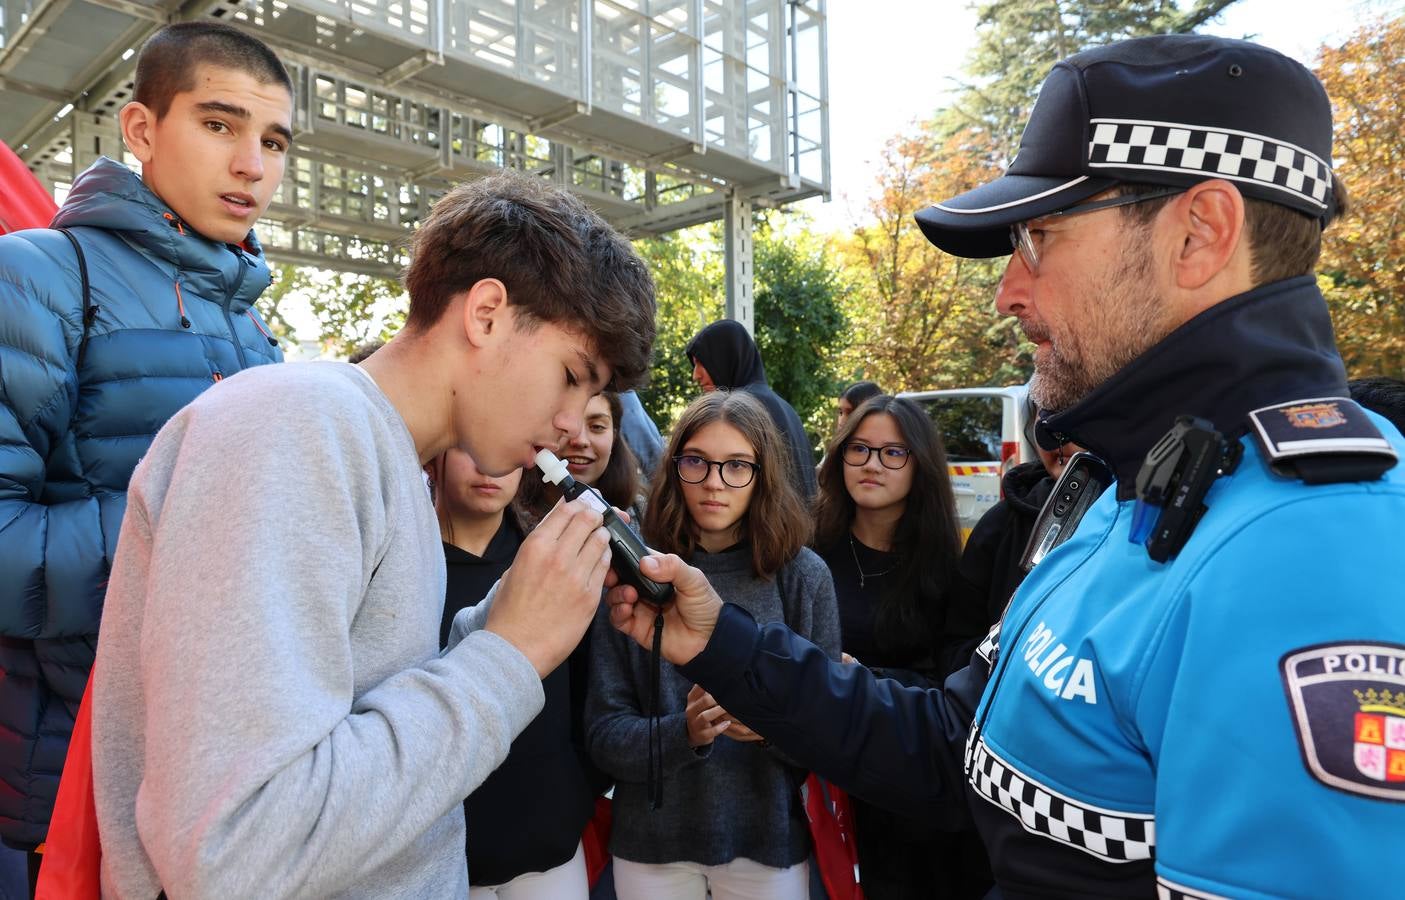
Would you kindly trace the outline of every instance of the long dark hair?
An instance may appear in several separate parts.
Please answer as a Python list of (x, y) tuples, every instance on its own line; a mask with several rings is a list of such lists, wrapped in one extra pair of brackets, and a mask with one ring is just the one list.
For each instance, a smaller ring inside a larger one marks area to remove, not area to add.
[(935, 425), (916, 403), (888, 395), (879, 395), (864, 402), (848, 419), (832, 441), (818, 473), (815, 547), (825, 554), (848, 541), (857, 506), (845, 486), (842, 451), (867, 416), (883, 413), (892, 417), (910, 453), (908, 464), (916, 467), (905, 507), (892, 536), (891, 547), (897, 558), (892, 578), (884, 580), (875, 629), (876, 640), (889, 652), (920, 654), (930, 650), (945, 630), (947, 595), (960, 558), (960, 533), (944, 447)]
[[(609, 460), (604, 471), (594, 485), (608, 503), (619, 509), (629, 511), (636, 503), (640, 489), (637, 460), (624, 441), (621, 430), (622, 406), (618, 393), (606, 391), (601, 394), (608, 403), (612, 420), (613, 434)], [(524, 473), (514, 505), (521, 518), (532, 528), (545, 516), (561, 497), (560, 489), (543, 481), (538, 470), (530, 469)]]
[(660, 468), (656, 474), (643, 519), (643, 536), (650, 547), (690, 559), (698, 546), (698, 531), (689, 514), (674, 459), (694, 434), (706, 425), (721, 421), (736, 428), (752, 446), (759, 467), (741, 532), (751, 545), (754, 574), (768, 581), (807, 544), (813, 526), (791, 475), (791, 454), (785, 449), (771, 417), (759, 400), (745, 391), (718, 390), (701, 395), (684, 410), (670, 436)]

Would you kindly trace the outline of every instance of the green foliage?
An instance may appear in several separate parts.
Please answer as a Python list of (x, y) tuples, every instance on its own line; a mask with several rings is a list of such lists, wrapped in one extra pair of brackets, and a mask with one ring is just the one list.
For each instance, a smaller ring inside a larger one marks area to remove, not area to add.
[(1101, 0), (1092, 3), (1069, 0), (984, 0), (976, 5), (978, 38), (965, 69), (970, 78), (953, 106), (939, 114), (934, 125), (940, 138), (969, 128), (985, 134), (983, 152), (997, 165), (1015, 157), (1019, 137), (1044, 77), (1056, 62), (1084, 49), (1122, 39), (1160, 33), (1192, 31), (1237, 0), (1199, 0), (1183, 12), (1174, 0)]
[(830, 435), (835, 398), (844, 385), (839, 372), (840, 353), (846, 343), (847, 321), (840, 304), (842, 287), (835, 265), (826, 257), (825, 248), (812, 239), (788, 235), (777, 229), (785, 223), (778, 214), (759, 220), (755, 242), (755, 334), (771, 387), (794, 407), (808, 431), (812, 448), (822, 445)]
[(389, 279), (343, 272), (337, 273), (306, 267), (281, 264), (274, 268), (274, 283), (259, 300), (259, 308), (278, 338), (285, 341), (297, 340), (293, 327), (285, 317), (286, 307), (293, 302), (305, 302), (316, 319), (319, 328), (317, 338), (325, 353), (335, 357), (344, 357), (361, 344), (374, 340), (387, 340), (403, 326), (408, 306), (408, 298), (399, 283)]
[[(839, 276), (822, 243), (801, 233), (804, 225), (781, 213), (758, 218), (754, 244), (756, 281), (754, 330), (772, 388), (795, 407), (817, 445), (828, 433), (833, 397), (839, 386), (839, 352), (844, 344), (846, 325), (840, 304), (842, 289)], [(658, 300), (658, 335), (649, 387), (639, 393), (647, 411), (665, 433), (682, 408), (699, 394), (684, 348), (704, 326), (723, 317), (725, 306), (725, 277), (720, 224), (693, 228), (669, 236), (638, 241), (636, 246), (655, 276)]]
[(721, 225), (716, 223), (688, 229), (662, 237), (636, 241), (635, 245), (655, 278), (658, 313), (654, 360), (649, 385), (638, 393), (646, 410), (666, 435), (677, 414), (697, 395), (698, 389), (691, 377), (692, 370), (684, 351), (687, 344), (702, 327), (722, 317), (725, 305), (723, 261), (721, 253)]

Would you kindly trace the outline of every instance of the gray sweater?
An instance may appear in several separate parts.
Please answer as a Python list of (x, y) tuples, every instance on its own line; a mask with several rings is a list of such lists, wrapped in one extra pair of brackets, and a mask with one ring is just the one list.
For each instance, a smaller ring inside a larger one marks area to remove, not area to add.
[[(596, 618), (586, 715), (587, 747), (597, 765), (616, 778), (611, 853), (641, 863), (691, 862), (718, 866), (742, 857), (777, 868), (798, 864), (808, 856), (808, 828), (798, 793), (806, 772), (790, 765), (777, 751), (757, 743), (741, 743), (720, 734), (712, 744), (695, 750), (689, 746), (685, 709), (691, 683), (666, 661), (661, 662), (660, 698), (664, 780), (662, 809), (650, 811), (647, 795), (649, 665), (647, 652), (611, 626), (603, 613)], [(814, 552), (804, 548), (773, 581), (761, 581), (752, 573), (750, 548), (745, 546), (717, 554), (698, 552), (690, 562), (704, 572), (722, 599), (747, 609), (759, 623), (783, 622), (837, 659), (841, 651), (835, 592), (827, 567)]]
[(168, 421), (134, 474), (102, 623), (94, 681), (93, 752), (104, 897), (151, 899), (161, 888), (174, 898), (316, 897), (449, 898), (467, 895), (462, 800), (505, 758), (511, 741), (543, 707), (541, 683), (526, 657), (493, 633), (476, 632), (440, 656), (438, 643), (445, 577), (438, 529), (411, 437), (397, 411), (363, 371), (343, 364), (316, 363), (254, 368), (222, 381)]

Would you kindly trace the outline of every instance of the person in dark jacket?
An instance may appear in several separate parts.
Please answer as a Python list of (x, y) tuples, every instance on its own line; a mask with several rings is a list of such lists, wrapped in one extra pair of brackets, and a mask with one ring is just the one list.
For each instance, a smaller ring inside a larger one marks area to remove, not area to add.
[[(884, 676), (924, 689), (938, 688), (953, 667), (954, 651), (987, 632), (993, 620), (985, 614), (985, 603), (969, 601), (954, 592), (960, 532), (943, 444), (933, 421), (913, 401), (880, 394), (859, 405), (841, 425), (820, 468), (814, 545), (834, 578), (845, 658)], [(915, 819), (891, 813), (855, 797), (853, 803), (861, 887), (867, 900), (920, 900), (982, 897), (993, 884), (985, 852), (973, 829), (947, 834)]]
[(761, 401), (787, 443), (794, 462), (791, 474), (805, 502), (813, 502), (817, 489), (814, 457), (808, 437), (798, 415), (790, 404), (770, 388), (759, 349), (751, 335), (739, 321), (723, 319), (706, 326), (687, 344), (686, 353), (693, 366), (693, 379), (706, 391), (718, 389), (741, 389), (753, 394)]
[(1013, 466), (1006, 472), (1001, 481), (1002, 498), (984, 514), (971, 531), (962, 553), (954, 589), (965, 606), (984, 608), (988, 623), (997, 621), (1027, 573), (1019, 566), (1040, 511), (1070, 458), (1082, 449), (1071, 442), (1051, 451), (1040, 449), (1032, 434), (1039, 411), (1031, 404), (1026, 420), (1026, 438), (1037, 450), (1039, 459)]
[(291, 136), (292, 86), (284, 67), (265, 44), (226, 25), (202, 21), (164, 27), (147, 42), (138, 58), (134, 99), (119, 113), (124, 142), (143, 167), (141, 178), (113, 159), (102, 158), (78, 177), (50, 229), (27, 230), (0, 237), (0, 570), (0, 779), (0, 834), (10, 846), (31, 850), (44, 841), (74, 718), (92, 665), (106, 586), (133, 469), (167, 419), (206, 388), (247, 367), (281, 361), (282, 355), (252, 306), (271, 278), (253, 227), (281, 182)]

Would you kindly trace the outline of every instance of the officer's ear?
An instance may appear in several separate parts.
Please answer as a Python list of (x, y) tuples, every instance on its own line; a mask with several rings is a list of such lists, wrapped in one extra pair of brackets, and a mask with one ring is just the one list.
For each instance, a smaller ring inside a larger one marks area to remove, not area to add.
[(1176, 286), (1185, 291), (1200, 291), (1218, 280), (1226, 283), (1220, 297), (1233, 295), (1249, 289), (1250, 260), (1248, 243), (1245, 237), (1245, 209), (1242, 195), (1232, 183), (1222, 179), (1214, 179), (1197, 184), (1169, 203), (1158, 225), (1170, 228), (1179, 249), (1173, 261)]

